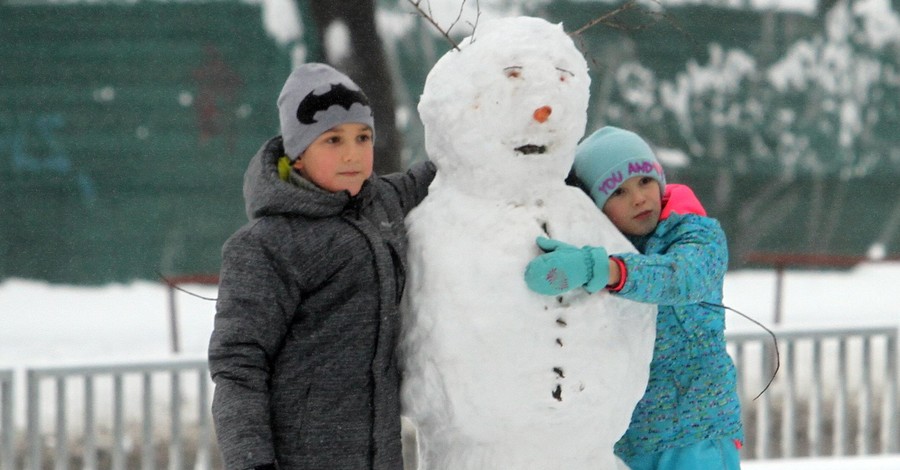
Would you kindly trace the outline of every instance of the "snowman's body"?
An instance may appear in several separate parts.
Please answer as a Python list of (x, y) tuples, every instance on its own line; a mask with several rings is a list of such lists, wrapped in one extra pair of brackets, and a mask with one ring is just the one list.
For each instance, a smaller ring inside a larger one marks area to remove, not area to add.
[(578, 245), (604, 246), (611, 253), (635, 250), (583, 192), (564, 183), (585, 125), (589, 79), (583, 58), (559, 26), (532, 18), (515, 18), (480, 25), (474, 42), (442, 58), (429, 75), (419, 108), (425, 126), (427, 151), (439, 170), (428, 196), (407, 218), (409, 237), (409, 271), (401, 347), (404, 369), (402, 400), (404, 413), (417, 430), (420, 469), (615, 469), (613, 445), (627, 428), (632, 411), (646, 386), (655, 333), (655, 306), (627, 301), (604, 292), (591, 295), (580, 288), (559, 297), (543, 296), (529, 291), (522, 277), (527, 263), (540, 252), (534, 241), (540, 234)]

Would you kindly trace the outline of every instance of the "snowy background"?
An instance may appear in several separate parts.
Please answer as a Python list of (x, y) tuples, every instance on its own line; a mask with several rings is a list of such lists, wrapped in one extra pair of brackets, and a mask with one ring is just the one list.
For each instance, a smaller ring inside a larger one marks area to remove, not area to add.
[[(163, 358), (170, 354), (168, 289), (162, 283), (142, 282), (94, 287), (63, 286), (22, 279), (8, 279), (0, 284), (0, 368), (19, 368), (24, 366), (70, 364)], [(788, 271), (785, 276), (784, 313), (782, 324), (786, 326), (900, 326), (900, 263), (881, 262), (862, 264), (848, 271)], [(740, 270), (727, 273), (725, 287), (725, 304), (773, 327), (775, 273), (768, 270)], [(215, 303), (178, 292), (176, 298), (182, 355), (204, 358), (215, 311)], [(753, 331), (759, 328), (736, 314), (728, 313), (727, 324), (729, 331)], [(214, 298), (217, 292), (212, 286), (186, 285), (185, 289), (202, 296)]]
[[(36, 281), (9, 279), (0, 284), (0, 368), (17, 369), (17, 424), (24, 424), (23, 368), (33, 366), (110, 363), (171, 358), (170, 345), (168, 290), (162, 284), (146, 282), (98, 287), (58, 286)], [(793, 327), (866, 326), (900, 326), (900, 288), (900, 263), (865, 263), (849, 271), (788, 271), (785, 276), (784, 325)], [(773, 318), (775, 273), (766, 269), (728, 272), (725, 287), (725, 303), (770, 326)], [(179, 293), (176, 297), (182, 354), (178, 357), (204, 359), (215, 309), (214, 302)], [(752, 470), (869, 470), (900, 469), (900, 456), (861, 458), (747, 462), (743, 467)], [(730, 312), (727, 317), (728, 331), (754, 331), (759, 327)], [(215, 286), (187, 285), (186, 290), (207, 297), (216, 297)]]
[[(171, 358), (167, 288), (158, 283), (140, 282), (93, 287), (54, 285), (32, 280), (6, 279), (0, 283), (0, 369), (11, 368), (17, 370), (17, 424), (22, 427), (24, 420), (23, 368), (35, 366), (108, 363)], [(786, 275), (783, 325), (793, 327), (866, 326), (900, 326), (900, 288), (900, 263), (867, 263), (848, 271), (816, 271), (790, 272)], [(771, 327), (774, 309), (775, 273), (767, 270), (731, 271), (726, 278), (725, 303)], [(212, 325), (215, 303), (179, 293), (177, 297), (178, 319), (182, 357), (203, 359)], [(847, 460), (824, 459), (811, 462), (759, 462), (744, 464), (748, 469), (900, 469), (900, 458), (873, 457)], [(299, 29), (292, 3), (285, 0), (265, 0), (265, 21), (269, 31), (282, 44), (295, 41), (305, 33)], [(810, 0), (753, 0), (755, 6), (811, 13), (817, 3)], [(383, 34), (401, 36), (411, 23), (409, 15), (382, 14)], [(457, 16), (456, 1), (435, 2), (435, 16), (445, 24)], [(870, 28), (889, 37), (897, 37), (896, 15), (871, 15), (882, 20), (883, 27)], [(758, 327), (735, 314), (727, 313), (729, 331), (756, 331)], [(328, 35), (330, 53), (340, 56), (346, 43), (345, 36), (339, 29)], [(207, 297), (216, 297), (215, 287), (188, 285), (188, 290)], [(772, 70), (775, 78), (792, 76), (792, 72), (786, 67)], [(488, 12), (492, 4), (507, 5), (506, 1), (482, 2)], [(300, 59), (305, 54), (299, 49), (294, 55)], [(468, 10), (463, 18), (468, 18), (474, 13)], [(852, 63), (846, 69), (856, 70)]]

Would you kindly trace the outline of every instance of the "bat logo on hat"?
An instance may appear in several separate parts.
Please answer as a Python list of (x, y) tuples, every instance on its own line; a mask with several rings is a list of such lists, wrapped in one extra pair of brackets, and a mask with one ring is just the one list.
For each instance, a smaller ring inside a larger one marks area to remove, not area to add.
[(300, 123), (309, 125), (318, 122), (313, 118), (317, 112), (326, 110), (333, 105), (338, 105), (349, 111), (350, 107), (355, 103), (359, 103), (364, 106), (370, 106), (367, 97), (361, 91), (348, 89), (344, 84), (339, 83), (337, 84), (332, 84), (330, 90), (320, 95), (316, 95), (312, 92), (302, 99), (297, 109), (296, 116)]

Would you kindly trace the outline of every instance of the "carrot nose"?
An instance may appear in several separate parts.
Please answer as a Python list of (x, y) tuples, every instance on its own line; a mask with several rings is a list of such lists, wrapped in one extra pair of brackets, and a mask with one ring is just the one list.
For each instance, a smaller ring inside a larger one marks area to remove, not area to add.
[(552, 108), (549, 106), (542, 106), (534, 111), (533, 118), (540, 123), (546, 122), (552, 112)]

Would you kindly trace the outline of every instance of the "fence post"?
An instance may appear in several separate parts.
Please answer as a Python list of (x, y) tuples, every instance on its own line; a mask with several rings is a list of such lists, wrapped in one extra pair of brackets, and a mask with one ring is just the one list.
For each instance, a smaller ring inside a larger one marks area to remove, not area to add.
[[(846, 455), (847, 447), (847, 385), (846, 380), (838, 379), (836, 385), (836, 391), (834, 407), (833, 444), (833, 455), (838, 456), (842, 456)], [(846, 338), (840, 338), (838, 341), (838, 371), (837, 373), (839, 378), (847, 378), (847, 353)]]
[(42, 466), (42, 441), (40, 429), (40, 382), (39, 377), (35, 371), (30, 370), (26, 372), (27, 378), (27, 432), (29, 445), (28, 448), (29, 455), (27, 465), (31, 470), (41, 470)]
[(863, 347), (861, 360), (862, 364), (860, 370), (863, 387), (860, 393), (860, 402), (858, 412), (858, 416), (859, 424), (856, 438), (858, 454), (866, 455), (870, 454), (870, 442), (869, 434), (872, 430), (870, 417), (873, 385), (869, 365), (871, 362), (871, 337), (864, 337), (862, 348)]
[(171, 351), (176, 354), (181, 352), (180, 341), (180, 335), (178, 327), (178, 316), (177, 309), (176, 290), (181, 290), (179, 285), (184, 284), (194, 284), (217, 285), (220, 277), (216, 274), (188, 274), (190, 275), (172, 276), (164, 276), (160, 279), (167, 286), (168, 294), (169, 313), (170, 335)]
[(153, 443), (153, 420), (152, 397), (152, 374), (144, 371), (143, 376), (142, 403), (143, 412), (142, 441), (142, 453), (141, 466), (142, 470), (153, 470), (155, 467), (155, 451)]
[(13, 414), (14, 393), (13, 374), (13, 370), (0, 370), (0, 470), (13, 470), (15, 460), (14, 439), (13, 439), (15, 432)]
[(123, 377), (121, 373), (115, 373), (113, 377), (113, 386), (114, 390), (113, 403), (113, 415), (112, 438), (113, 442), (112, 455), (112, 470), (125, 470), (126, 460), (124, 446), (124, 394)]
[(780, 263), (775, 265), (776, 280), (775, 291), (773, 324), (777, 325), (781, 324), (783, 317), (783, 309), (784, 299), (783, 301), (784, 289), (785, 265)]
[(212, 462), (210, 450), (211, 432), (211, 425), (209, 400), (208, 396), (209, 392), (209, 372), (205, 369), (201, 369), (198, 374), (199, 395), (198, 406), (198, 428), (197, 459), (195, 465), (195, 470), (211, 470)]
[(97, 466), (95, 417), (94, 410), (94, 383), (93, 376), (89, 375), (84, 375), (84, 391), (85, 395), (84, 399), (85, 411), (85, 431), (84, 466), (84, 470), (96, 470)]
[(182, 467), (182, 448), (181, 443), (183, 437), (181, 431), (181, 406), (180, 383), (180, 375), (178, 371), (171, 372), (170, 394), (171, 428), (171, 436), (169, 448), (169, 470), (180, 470)]
[[(809, 420), (807, 432), (809, 440), (809, 456), (816, 457), (821, 454), (821, 430), (822, 398), (822, 392), (820, 387), (813, 387), (811, 391), (809, 410)], [(817, 384), (822, 383), (821, 343), (818, 341), (813, 342), (812, 373), (812, 383)]]
[[(756, 438), (757, 442), (756, 449), (756, 457), (760, 459), (768, 458), (770, 453), (770, 436), (769, 432), (770, 426), (770, 405), (768, 393), (764, 393), (756, 399), (757, 414), (756, 412), (757, 420)], [(761, 357), (763, 381), (769, 376), (772, 369), (770, 360), (773, 356), (771, 349), (768, 344), (764, 344), (761, 349)]]
[(67, 470), (69, 457), (68, 452), (68, 442), (66, 412), (66, 382), (64, 377), (56, 377), (56, 419), (55, 466), (55, 470)]
[(783, 458), (794, 457), (796, 444), (795, 442), (796, 402), (795, 379), (795, 345), (792, 339), (787, 342), (783, 358), (785, 367), (784, 372), (783, 381), (785, 385), (785, 402), (782, 417), (782, 445), (781, 450)]
[(881, 449), (882, 453), (898, 453), (898, 441), (900, 441), (900, 432), (897, 428), (898, 424), (897, 419), (897, 410), (896, 406), (898, 398), (898, 364), (897, 362), (898, 352), (897, 335), (888, 338), (887, 348), (886, 369), (886, 389), (885, 393), (882, 418), (882, 442)]
[(175, 294), (175, 289), (173, 285), (169, 283), (168, 288), (169, 314), (170, 330), (171, 352), (175, 354), (180, 353), (180, 337), (178, 327), (177, 304)]

